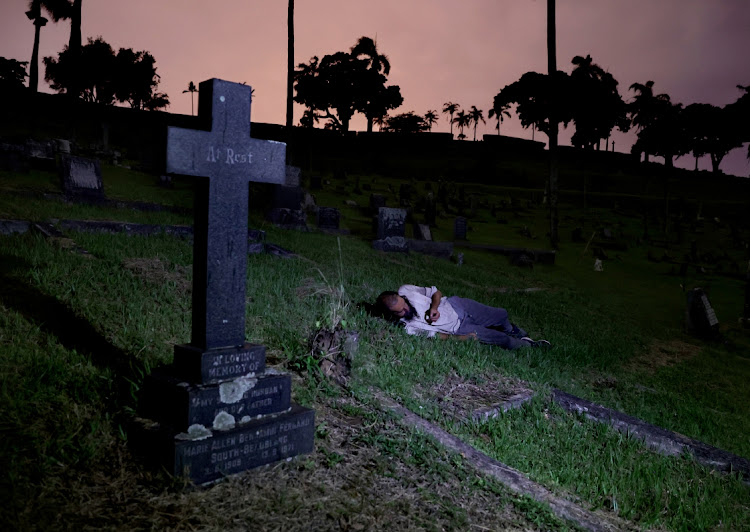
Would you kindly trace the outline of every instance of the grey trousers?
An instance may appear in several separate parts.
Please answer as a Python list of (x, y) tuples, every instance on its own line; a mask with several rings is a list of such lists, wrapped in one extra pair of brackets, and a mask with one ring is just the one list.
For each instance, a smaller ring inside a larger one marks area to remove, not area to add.
[[(487, 306), (470, 299), (451, 296), (448, 301), (454, 309), (461, 320), (461, 324), (455, 334), (462, 335), (476, 333), (478, 340), (483, 343), (499, 346), (510, 350), (518, 348), (527, 344), (516, 338), (509, 336), (513, 329), (508, 317), (507, 311), (503, 308)], [(487, 328), (496, 327), (501, 330)]]

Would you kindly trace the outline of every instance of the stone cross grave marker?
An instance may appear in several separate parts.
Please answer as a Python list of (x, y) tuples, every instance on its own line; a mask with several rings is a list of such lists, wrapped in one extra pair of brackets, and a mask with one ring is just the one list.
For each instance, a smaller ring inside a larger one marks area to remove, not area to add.
[(167, 172), (196, 177), (195, 201), (192, 335), (191, 344), (175, 346), (174, 364), (151, 374), (143, 385), (142, 413), (160, 422), (157, 428), (144, 427), (133, 440), (179, 476), (184, 475), (199, 484), (260, 465), (312, 451), (314, 435), (314, 411), (290, 403), (291, 376), (265, 368), (265, 346), (245, 343), (245, 302), (248, 242), (248, 181), (285, 183), (285, 144), (250, 138), (251, 87), (213, 79), (200, 84), (199, 117), (207, 131), (169, 127), (167, 137)]
[(194, 278), (191, 345), (204, 349), (241, 346), (245, 338), (245, 283), (247, 256), (248, 181), (285, 184), (285, 143), (250, 138), (250, 87), (214, 79), (200, 83), (199, 115), (208, 131), (169, 127), (167, 142), (167, 173), (198, 177), (195, 198)]

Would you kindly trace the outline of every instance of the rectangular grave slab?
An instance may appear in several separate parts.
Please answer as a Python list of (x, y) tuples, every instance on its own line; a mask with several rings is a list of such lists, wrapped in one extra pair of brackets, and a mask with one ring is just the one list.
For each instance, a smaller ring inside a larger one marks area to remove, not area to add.
[(338, 209), (331, 207), (319, 207), (317, 214), (317, 224), (320, 229), (325, 230), (338, 230), (340, 223), (340, 212)]
[(252, 468), (291, 457), (312, 452), (315, 432), (314, 411), (295, 404), (289, 413), (254, 420), (227, 431), (213, 431), (211, 436), (204, 439), (190, 439), (187, 433), (175, 437), (171, 448), (167, 452), (172, 451), (171, 461), (169, 454), (165, 465), (170, 466), (176, 476), (185, 476), (197, 484), (201, 484)]
[(102, 181), (100, 165), (98, 160), (69, 155), (63, 153), (60, 157), (59, 175), (63, 192), (66, 196), (79, 197), (83, 197), (91, 199), (104, 199), (104, 195)]
[(207, 350), (188, 344), (176, 345), (174, 349), (174, 366), (176, 375), (190, 382), (201, 384), (209, 384), (245, 376), (251, 373), (259, 373), (265, 370), (265, 346), (255, 344), (245, 343), (242, 346)]
[(407, 241), (404, 237), (388, 237), (383, 239), (379, 239), (372, 242), (373, 249), (386, 252), (403, 252), (408, 253), (409, 249)]
[(195, 208), (194, 271), (191, 344), (207, 349), (243, 345), (245, 337), (245, 309), (247, 250), (247, 230), (249, 181), (283, 184), (286, 180), (285, 161), (286, 145), (278, 142), (250, 138), (251, 86), (213, 79), (200, 83), (199, 120), (205, 131), (169, 127), (167, 134), (167, 173), (196, 177)]
[(381, 207), (378, 209), (377, 228), (377, 238), (380, 240), (394, 237), (401, 238), (405, 238), (405, 224), (407, 212), (403, 209)]
[(185, 431), (191, 426), (196, 424), (215, 429), (219, 423), (225, 423), (227, 419), (235, 423), (246, 422), (263, 415), (280, 413), (290, 408), (291, 376), (276, 372), (262, 373), (252, 377), (246, 376), (212, 385), (196, 385), (184, 381), (165, 368), (165, 370), (156, 370), (144, 381), (142, 401), (144, 415), (170, 426), (176, 431)]

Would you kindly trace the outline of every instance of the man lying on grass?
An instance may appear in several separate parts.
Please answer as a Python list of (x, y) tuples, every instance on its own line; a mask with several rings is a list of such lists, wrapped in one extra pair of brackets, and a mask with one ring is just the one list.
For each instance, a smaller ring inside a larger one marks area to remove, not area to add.
[(516, 349), (522, 347), (549, 347), (550, 343), (545, 340), (535, 341), (528, 337), (526, 331), (509, 322), (507, 311), (503, 308), (491, 307), (472, 300), (455, 296), (446, 297), (435, 287), (421, 287), (413, 285), (402, 285), (397, 292), (386, 291), (377, 296), (376, 305), (384, 315), (404, 324), (407, 333), (432, 337), (436, 335), (442, 339), (453, 337), (461, 340), (476, 339), (483, 343), (500, 346), (505, 349)]

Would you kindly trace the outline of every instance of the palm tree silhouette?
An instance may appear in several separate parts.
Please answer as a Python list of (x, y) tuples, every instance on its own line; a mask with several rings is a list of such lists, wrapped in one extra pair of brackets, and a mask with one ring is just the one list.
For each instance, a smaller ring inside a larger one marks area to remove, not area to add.
[(194, 93), (199, 92), (193, 81), (190, 81), (187, 90), (183, 90), (183, 93), (191, 93), (191, 115), (194, 115)]
[(428, 131), (432, 132), (431, 131), (433, 124), (437, 122), (438, 120), (438, 116), (435, 110), (428, 110), (424, 117), (425, 122), (428, 126)]
[(451, 135), (453, 135), (452, 131), (454, 120), (454, 114), (460, 109), (460, 105), (449, 101), (445, 103), (442, 112), (450, 115), (450, 128)]
[(379, 117), (375, 117), (373, 123), (379, 127), (378, 131), (382, 131), (384, 127), (388, 126), (388, 120), (389, 118), (387, 114), (384, 115)]
[[(390, 73), (390, 64), (387, 56), (378, 52), (376, 43), (371, 37), (361, 36), (356, 43), (351, 49), (351, 55), (358, 59), (363, 59), (367, 61), (368, 68), (373, 71), (378, 73), (382, 72), (385, 77)], [(366, 113), (367, 123), (367, 132), (372, 132), (373, 120), (377, 117), (369, 112)]]
[[(290, 135), (293, 124), (293, 92), (294, 70), (294, 0), (288, 0), (288, 15), (287, 19), (288, 33), (287, 81), (286, 121), (287, 134)], [(288, 137), (287, 141), (291, 140)]]
[(470, 115), (463, 110), (460, 110), (456, 112), (455, 118), (453, 118), (453, 121), (457, 126), (459, 130), (459, 134), (458, 139), (462, 140), (466, 138), (466, 136), (463, 132), (465, 127), (469, 126), (471, 121)]
[(497, 124), (496, 128), (498, 133), (496, 134), (500, 135), (500, 124), (504, 121), (504, 117), (510, 118), (511, 116), (509, 110), (511, 105), (508, 103), (501, 104), (501, 103), (495, 100), (493, 108), (489, 110), (488, 117), (490, 120), (494, 116), (497, 120)]
[(476, 132), (479, 121), (486, 123), (486, 122), (483, 116), (483, 111), (476, 108), (476, 106), (472, 106), (468, 113), (468, 123), (469, 127), (473, 122), (474, 128), (474, 141), (476, 141)]
[(29, 4), (29, 9), (26, 13), (27, 18), (32, 21), (35, 27), (35, 35), (31, 61), (29, 71), (29, 87), (32, 92), (37, 92), (38, 88), (38, 58), (40, 35), (41, 27), (45, 26), (49, 20), (41, 15), (42, 7), (50, 15), (54, 22), (70, 17), (70, 10), (71, 6), (67, 0), (31, 0)]
[[(550, 102), (549, 125), (548, 139), (549, 141), (548, 148), (550, 159), (549, 192), (550, 227), (550, 243), (553, 249), (557, 249), (559, 241), (558, 232), (558, 120), (557, 115), (558, 111), (553, 98)], [(547, 0), (547, 44), (548, 66), (548, 82), (550, 86), (550, 94), (555, 94), (555, 88), (554, 84), (557, 72), (556, 61), (556, 27), (555, 0)]]
[[(633, 83), (629, 88), (635, 92), (634, 100), (628, 106), (633, 126), (640, 132), (652, 126), (663, 112), (667, 105), (671, 103), (669, 95), (665, 94), (654, 95), (653, 87), (655, 82), (650, 80), (644, 84), (638, 83)], [(649, 157), (649, 153), (645, 151), (645, 162), (648, 162)]]

